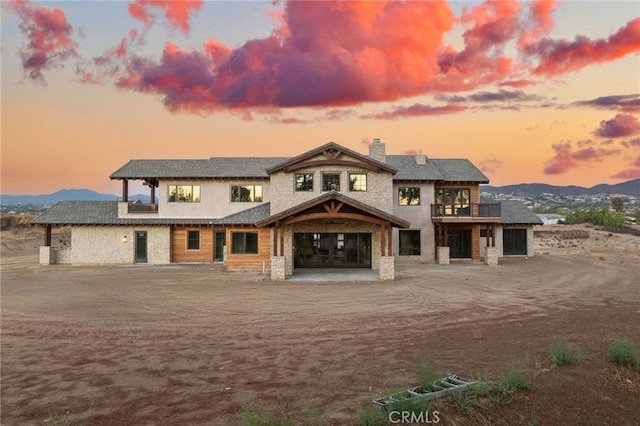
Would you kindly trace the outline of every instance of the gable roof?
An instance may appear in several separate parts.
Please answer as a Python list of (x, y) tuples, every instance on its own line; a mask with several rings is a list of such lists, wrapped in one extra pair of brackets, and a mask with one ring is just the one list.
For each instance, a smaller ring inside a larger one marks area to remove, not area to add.
[[(385, 163), (375, 160), (370, 157), (349, 149), (333, 142), (330, 142), (321, 146), (289, 159), (266, 170), (270, 174), (279, 171), (283, 171), (288, 172), (302, 167), (311, 166), (318, 164), (325, 165), (348, 165), (363, 166), (377, 172), (382, 171), (386, 171), (395, 174), (398, 170)], [(348, 161), (338, 159), (342, 155), (346, 155), (356, 159), (359, 162)], [(307, 161), (321, 154), (325, 154), (326, 160)]]
[(543, 221), (535, 214), (528, 209), (522, 202), (515, 200), (504, 200), (500, 202), (501, 206), (501, 224), (543, 224)]
[[(376, 219), (391, 223), (392, 226), (403, 228), (408, 228), (410, 223), (398, 217), (344, 195), (335, 191), (330, 191), (315, 198), (273, 215), (261, 221), (256, 223), (257, 228), (272, 225), (278, 221), (287, 219), (293, 216), (309, 211), (315, 207), (321, 206), (328, 201), (336, 201), (348, 207), (361, 212)], [(330, 212), (320, 209), (324, 215)], [(341, 206), (336, 209), (339, 210)]]
[(221, 225), (240, 225), (255, 224), (266, 219), (270, 216), (270, 203), (268, 202), (255, 207), (236, 213), (232, 214), (220, 219), (216, 220), (214, 224)]

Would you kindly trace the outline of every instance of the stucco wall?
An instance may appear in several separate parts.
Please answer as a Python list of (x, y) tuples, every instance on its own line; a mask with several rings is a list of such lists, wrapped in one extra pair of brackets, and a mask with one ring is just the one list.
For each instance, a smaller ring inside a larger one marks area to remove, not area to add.
[[(433, 183), (411, 182), (395, 182), (393, 185), (393, 193), (391, 196), (393, 203), (393, 214), (407, 221), (411, 224), (409, 230), (420, 230), (421, 256), (402, 256), (403, 259), (417, 259), (421, 261), (435, 261), (435, 235), (434, 226), (431, 220), (431, 204), (435, 202), (435, 195)], [(399, 206), (399, 189), (404, 187), (420, 187), (420, 205), (412, 206)], [(399, 257), (399, 229), (394, 227), (393, 234), (393, 253)]]
[[(390, 195), (393, 185), (391, 173), (385, 172), (378, 173), (358, 167), (355, 162), (353, 167), (327, 166), (320, 166), (301, 169), (291, 173), (278, 172), (271, 175), (270, 199), (272, 215), (295, 206), (306, 201), (313, 199), (325, 193), (322, 189), (322, 173), (340, 173), (340, 193), (351, 198), (389, 213), (393, 213), (393, 201)], [(348, 173), (363, 173), (367, 175), (367, 191), (349, 191)], [(314, 174), (313, 191), (295, 191), (295, 174)]]
[[(167, 218), (198, 218), (202, 217), (209, 218), (221, 218), (257, 206), (270, 200), (270, 180), (236, 180), (202, 180), (198, 181), (164, 180), (160, 182), (158, 190), (159, 203), (158, 208), (158, 217)], [(168, 202), (169, 191), (168, 185), (200, 185), (201, 195), (201, 201), (192, 203), (178, 202)], [(263, 197), (263, 202), (231, 202), (231, 189), (232, 185), (262, 185)]]
[[(529, 225), (498, 225), (494, 227), (495, 237), (495, 246), (497, 250), (498, 257), (504, 257), (504, 253), (503, 250), (504, 246), (503, 241), (503, 229), (507, 228), (514, 229), (527, 229), (527, 256), (532, 257), (534, 256), (535, 247), (533, 226)], [(480, 243), (481, 253), (484, 258), (485, 255), (484, 250), (486, 246), (486, 238), (480, 238)]]
[[(134, 264), (135, 231), (147, 231), (147, 264), (170, 264), (170, 230), (168, 226), (156, 227), (143, 226), (135, 227), (103, 226), (74, 226), (71, 230), (71, 248), (67, 258), (69, 263), (76, 264)], [(58, 258), (58, 263), (65, 263), (63, 259)], [(126, 236), (126, 242), (121, 241)]]

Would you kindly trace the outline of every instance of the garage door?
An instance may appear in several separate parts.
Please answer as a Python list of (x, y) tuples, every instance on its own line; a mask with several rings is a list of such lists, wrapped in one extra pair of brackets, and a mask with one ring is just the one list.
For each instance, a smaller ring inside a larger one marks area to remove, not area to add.
[(503, 255), (527, 255), (527, 229), (503, 229)]

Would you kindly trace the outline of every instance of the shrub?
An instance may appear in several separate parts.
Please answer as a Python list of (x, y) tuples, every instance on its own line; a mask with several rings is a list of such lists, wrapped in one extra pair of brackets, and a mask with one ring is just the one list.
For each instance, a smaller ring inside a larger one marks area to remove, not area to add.
[(585, 356), (581, 348), (577, 347), (572, 349), (565, 339), (560, 338), (556, 338), (551, 341), (549, 352), (549, 359), (552, 365), (558, 366), (575, 364), (573, 363), (584, 360)]
[(357, 409), (357, 413), (358, 421), (359, 425), (364, 426), (382, 426), (387, 424), (387, 415), (380, 407), (368, 405), (369, 406), (362, 406)]
[(420, 360), (416, 366), (415, 371), (415, 376), (417, 383), (421, 386), (427, 386), (436, 380), (441, 379), (441, 373), (438, 371), (436, 363), (426, 360)]
[(568, 212), (564, 221), (568, 224), (587, 223), (602, 226), (608, 229), (617, 230), (623, 229), (625, 224), (625, 219), (624, 214), (612, 212), (607, 206), (600, 209), (579, 209), (572, 212)]
[(607, 356), (609, 361), (635, 368), (635, 369), (640, 370), (640, 355), (637, 347), (633, 342), (626, 340), (614, 340), (610, 345), (607, 352)]
[(504, 382), (510, 389), (517, 390), (532, 390), (533, 388), (532, 384), (525, 376), (523, 372), (515, 368), (511, 368), (506, 374), (504, 378)]
[(252, 405), (243, 411), (241, 425), (244, 426), (295, 426), (295, 422), (284, 415), (275, 414), (266, 410), (261, 405)]

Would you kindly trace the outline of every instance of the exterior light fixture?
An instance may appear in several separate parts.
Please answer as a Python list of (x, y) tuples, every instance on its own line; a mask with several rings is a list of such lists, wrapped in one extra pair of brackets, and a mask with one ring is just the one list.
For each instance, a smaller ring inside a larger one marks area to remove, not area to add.
[(127, 237), (128, 236), (124, 235), (121, 240), (122, 240), (123, 243), (126, 243), (127, 241)]

